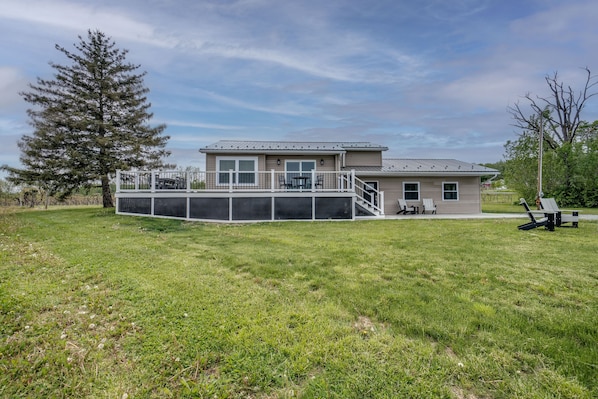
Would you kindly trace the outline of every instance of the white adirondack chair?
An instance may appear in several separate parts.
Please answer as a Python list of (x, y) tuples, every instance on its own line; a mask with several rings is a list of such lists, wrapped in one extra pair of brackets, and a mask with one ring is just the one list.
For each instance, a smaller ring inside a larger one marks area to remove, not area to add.
[(416, 208), (412, 206), (408, 206), (405, 200), (403, 199), (398, 199), (399, 211), (397, 214), (405, 214), (409, 213), (414, 214), (416, 213)]
[(425, 211), (429, 211), (433, 214), (436, 214), (436, 206), (431, 198), (423, 198), (422, 200), (423, 204), (423, 208), (422, 213), (424, 214), (427, 212)]

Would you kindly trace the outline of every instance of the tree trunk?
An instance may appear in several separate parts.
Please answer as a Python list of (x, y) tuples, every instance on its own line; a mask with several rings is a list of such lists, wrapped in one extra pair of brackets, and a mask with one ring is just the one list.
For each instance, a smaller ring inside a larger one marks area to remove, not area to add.
[(106, 208), (110, 208), (115, 207), (113, 203), (112, 198), (109, 179), (107, 175), (103, 175), (101, 180), (102, 190), (102, 195), (103, 207)]

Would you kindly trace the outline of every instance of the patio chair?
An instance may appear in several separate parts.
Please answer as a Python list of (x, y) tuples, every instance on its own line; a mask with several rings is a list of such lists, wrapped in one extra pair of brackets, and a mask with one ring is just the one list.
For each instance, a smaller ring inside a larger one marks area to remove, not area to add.
[(399, 210), (396, 214), (408, 214), (406, 213), (415, 214), (416, 212), (416, 208), (412, 206), (408, 206), (405, 200), (403, 199), (398, 199)]
[(322, 175), (317, 175), (314, 183), (314, 187), (317, 189), (318, 188), (323, 188), (323, 184), (324, 176)]
[(424, 198), (422, 199), (423, 205), (422, 214), (425, 214), (426, 211), (430, 211), (432, 214), (436, 214), (436, 206), (431, 198)]
[[(559, 208), (554, 198), (541, 198), (541, 205), (543, 209), (548, 210), (554, 212), (555, 216), (555, 225), (558, 227), (572, 227), (577, 228), (579, 220), (579, 211), (571, 211), (571, 214), (563, 214)], [(571, 226), (563, 226), (562, 223), (571, 223)]]
[(536, 213), (544, 213), (544, 217), (540, 219), (536, 219), (536, 217), (524, 198), (520, 198), (520, 204), (523, 205), (529, 218), (530, 218), (530, 222), (518, 226), (518, 230), (530, 230), (535, 228), (544, 226), (547, 230), (554, 231), (554, 213), (545, 213), (541, 211), (534, 212)]
[(287, 183), (284, 175), (280, 174), (278, 177), (279, 184), (279, 188), (281, 188), (288, 189), (293, 187), (292, 183)]

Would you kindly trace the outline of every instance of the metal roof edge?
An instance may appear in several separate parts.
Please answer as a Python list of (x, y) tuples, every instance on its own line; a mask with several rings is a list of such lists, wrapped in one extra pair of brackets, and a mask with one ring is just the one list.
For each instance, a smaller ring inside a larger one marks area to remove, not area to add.
[(444, 176), (449, 177), (453, 176), (457, 177), (470, 176), (481, 176), (492, 175), (498, 173), (498, 171), (471, 171), (467, 172), (459, 171), (441, 171), (409, 172), (402, 171), (386, 172), (382, 172), (368, 171), (355, 169), (356, 176), (369, 176), (392, 177), (435, 177)]
[(200, 149), (199, 152), (207, 154), (252, 154), (275, 155), (295, 155), (299, 154), (320, 155), (330, 155), (346, 153), (348, 151), (342, 149), (326, 150), (321, 149), (315, 150), (296, 150), (282, 149), (278, 150), (270, 149), (266, 150), (260, 149)]
[(239, 153), (244, 152), (272, 154), (278, 154), (283, 151), (291, 153), (338, 153), (350, 151), (360, 152), (367, 151), (387, 151), (388, 147), (369, 142), (344, 142), (340, 141), (328, 142), (278, 141), (235, 140), (221, 140), (198, 149), (202, 153)]

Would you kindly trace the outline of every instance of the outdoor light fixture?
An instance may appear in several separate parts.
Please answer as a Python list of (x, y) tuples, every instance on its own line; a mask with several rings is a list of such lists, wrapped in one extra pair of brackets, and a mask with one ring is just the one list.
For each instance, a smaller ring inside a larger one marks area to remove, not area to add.
[(277, 159), (277, 165), (281, 165), (281, 160), (279, 159)]
[(324, 165), (324, 161), (323, 157), (320, 161), (320, 164), (321, 166)]

